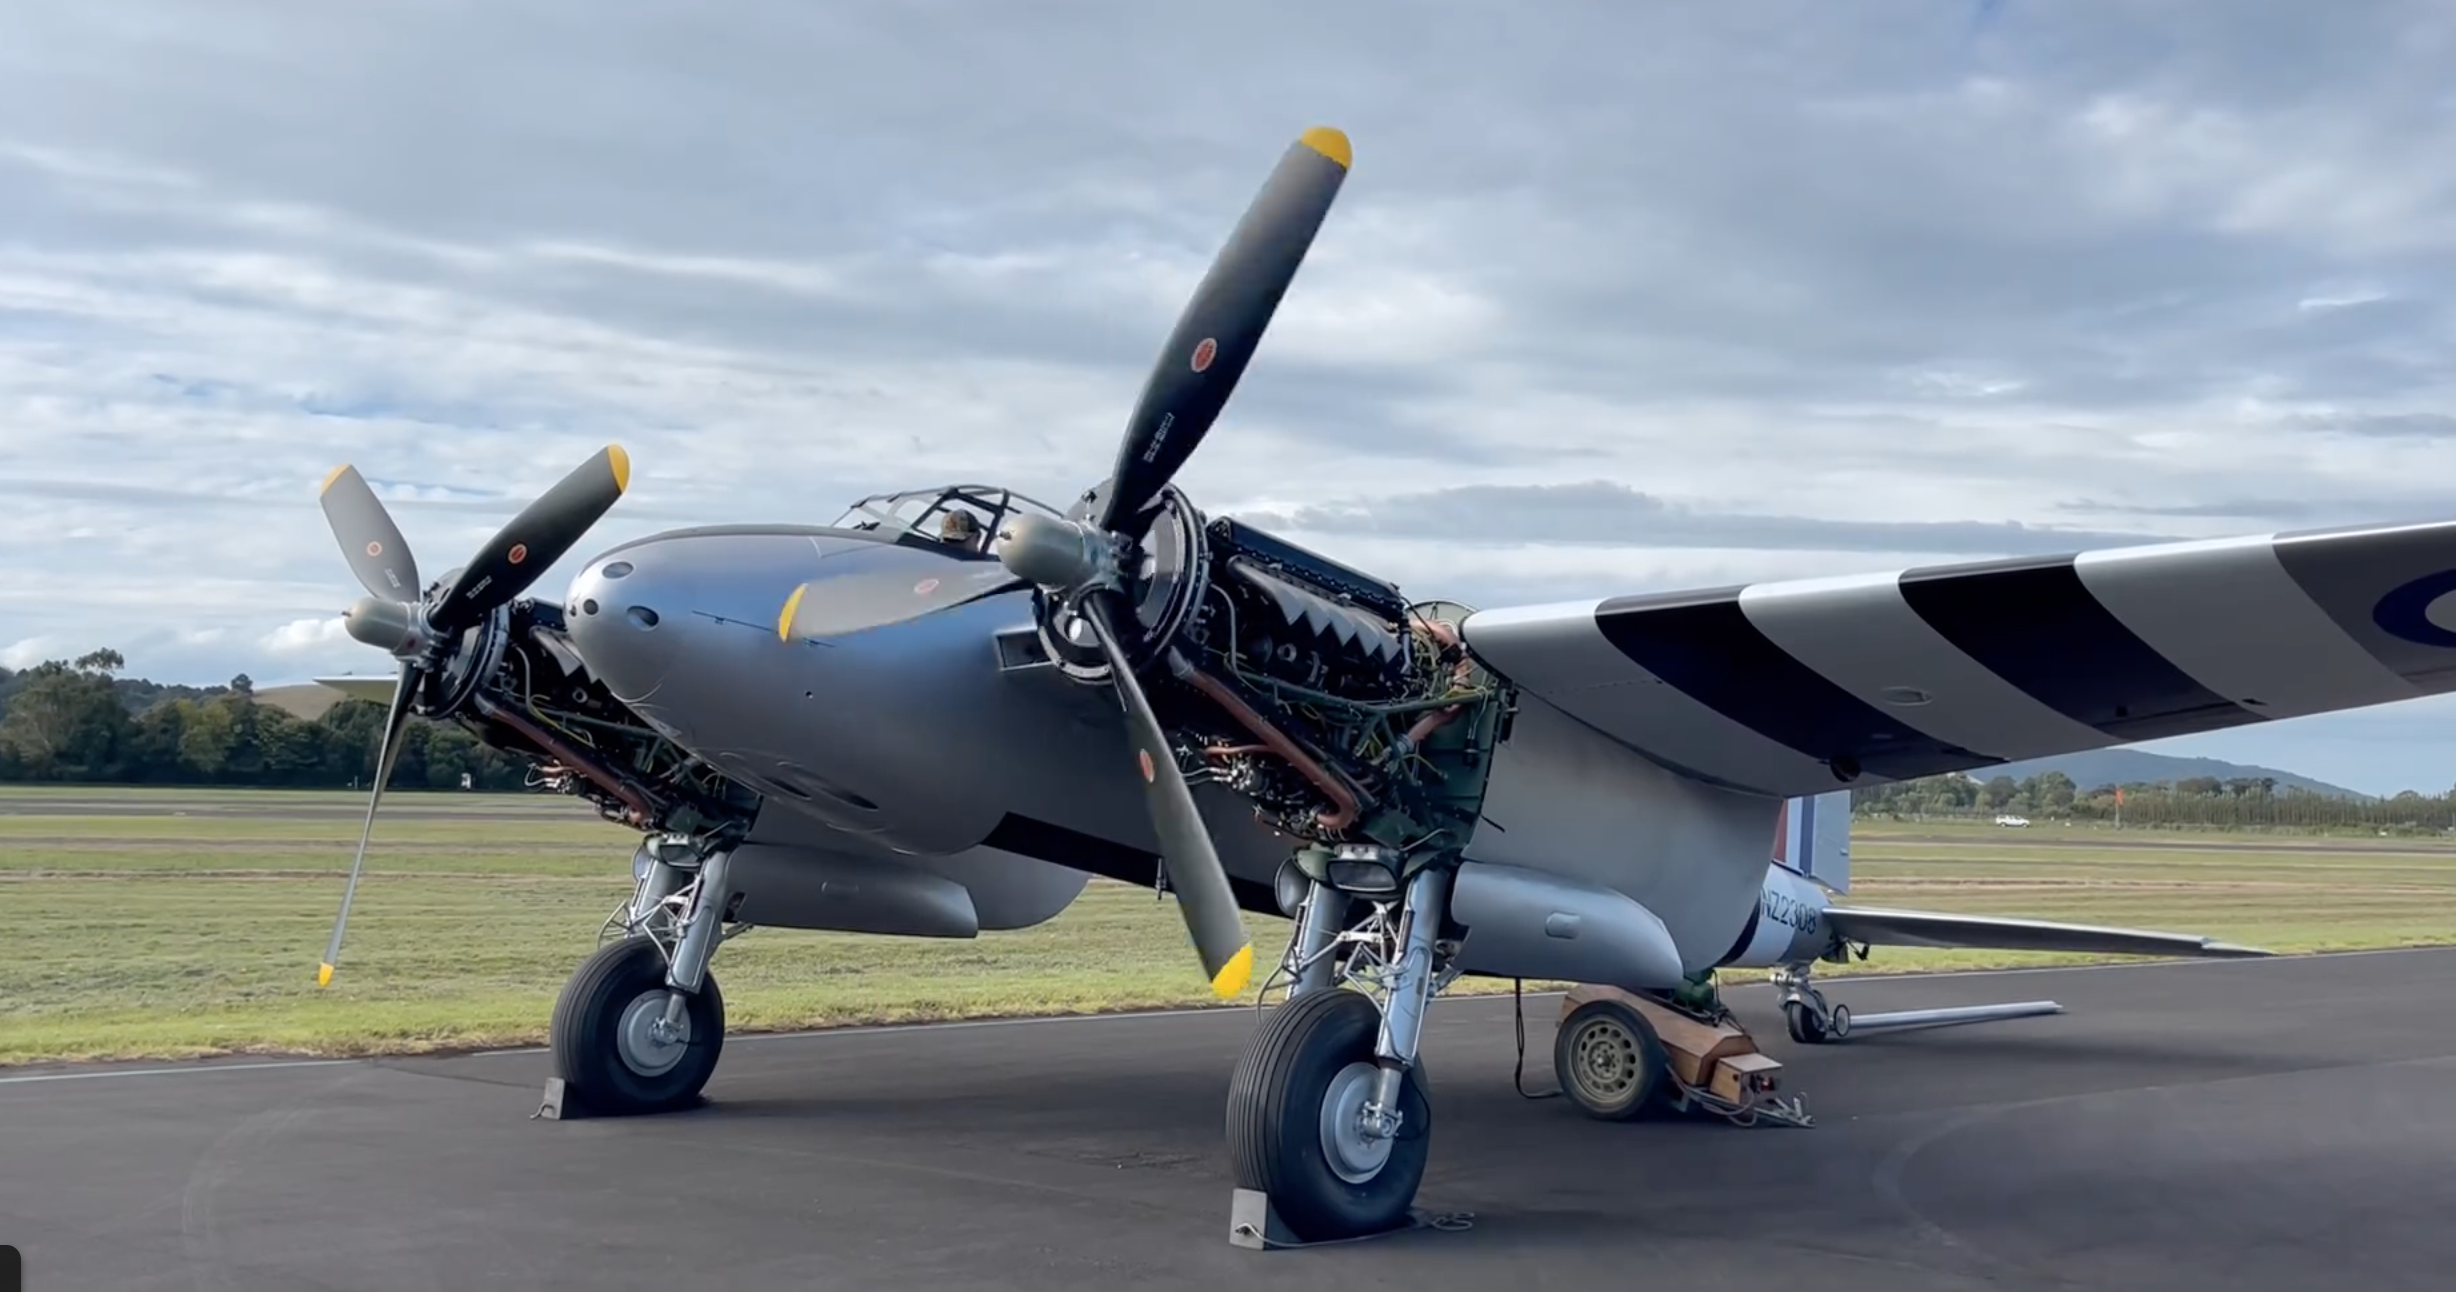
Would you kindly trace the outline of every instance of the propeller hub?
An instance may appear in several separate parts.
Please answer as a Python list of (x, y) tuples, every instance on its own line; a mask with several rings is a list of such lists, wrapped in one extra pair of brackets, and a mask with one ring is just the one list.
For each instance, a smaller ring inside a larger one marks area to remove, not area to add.
[(1104, 575), (1113, 575), (1117, 565), (1115, 540), (1099, 529), (1071, 520), (1022, 511), (1005, 519), (993, 540), (993, 551), (1007, 569), (1018, 577), (1042, 586), (1069, 590), (1101, 582)]
[(359, 598), (343, 615), (345, 630), (356, 640), (402, 657), (415, 655), (426, 646), (427, 637), (415, 607), (407, 603), (371, 597)]

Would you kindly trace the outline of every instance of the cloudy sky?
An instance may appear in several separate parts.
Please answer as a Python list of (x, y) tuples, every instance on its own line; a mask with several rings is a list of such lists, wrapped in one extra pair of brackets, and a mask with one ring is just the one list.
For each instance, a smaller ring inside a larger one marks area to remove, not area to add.
[[(675, 0), (8, 1), (0, 61), (0, 663), (116, 647), (156, 679), (281, 681), (384, 663), (337, 632), (355, 586), (314, 502), (317, 481), (347, 459), (390, 500), (429, 572), (457, 562), (524, 502), (608, 440), (631, 450), (634, 488), (587, 549), (669, 525), (736, 517), (826, 521), (863, 492), (955, 478), (999, 480), (1060, 503), (1098, 477), (1160, 341), (1226, 230), (1294, 133), (1322, 121), (1351, 133), (1357, 167), (1231, 410), (1180, 479), (1204, 506), (1254, 516), (1422, 592), (1493, 604), (2456, 512), (2456, 411), (2446, 367), (2456, 182), (2456, 10), (2427, 0), (2281, 5), (2000, 0), (1768, 0), (1750, 5), (1450, 0), (1153, 5), (1117, 0), (753, 0), (714, 7)], [(2374, 790), (2456, 783), (2456, 705), (2424, 703), (2160, 745), (2271, 764)]]

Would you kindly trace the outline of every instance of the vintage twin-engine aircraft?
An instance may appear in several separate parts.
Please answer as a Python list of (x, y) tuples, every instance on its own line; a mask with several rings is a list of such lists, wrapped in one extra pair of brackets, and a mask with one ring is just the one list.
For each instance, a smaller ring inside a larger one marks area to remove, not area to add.
[[(322, 504), (367, 596), (347, 612), (348, 631), (398, 658), (398, 678), (323, 679), (390, 703), (369, 830), (408, 714), (455, 720), (643, 835), (620, 931), (575, 971), (552, 1017), (552, 1054), (570, 1093), (603, 1112), (669, 1110), (695, 1097), (719, 1058), (725, 1013), (709, 961), (720, 941), (752, 925), (958, 938), (1050, 920), (1097, 874), (1173, 891), (1204, 974), (1223, 998), (1247, 988), (1253, 959), (1242, 911), (1289, 914), (1288, 998), (1259, 1025), (1231, 1084), (1228, 1130), (1234, 1173), (1303, 1238), (1350, 1236), (1397, 1222), (1411, 1204), (1430, 1145), (1416, 1044), (1427, 1001), (1463, 974), (1594, 984), (1693, 1007), (1719, 967), (1775, 970), (1795, 1038), (1830, 1040), (1847, 1021), (1806, 982), (1809, 966), (1880, 942), (2209, 955), (2259, 954), (2190, 937), (1861, 908), (1838, 902), (1850, 787), (2439, 693), (2456, 684), (2456, 526), (2353, 529), (1481, 611), (1425, 599), (1226, 516), (1205, 516), (1171, 482), (1227, 401), (1350, 167), (1345, 136), (1314, 128), (1287, 151), (1167, 340), (1105, 479), (1062, 512), (999, 487), (953, 486), (866, 498), (831, 525), (731, 523), (659, 533), (595, 556), (555, 603), (522, 595), (622, 494), (631, 467), (612, 446), (542, 496), (462, 567), (425, 586), (399, 530), (353, 468), (327, 479)], [(330, 981), (350, 903), (346, 892), (318, 980)]]

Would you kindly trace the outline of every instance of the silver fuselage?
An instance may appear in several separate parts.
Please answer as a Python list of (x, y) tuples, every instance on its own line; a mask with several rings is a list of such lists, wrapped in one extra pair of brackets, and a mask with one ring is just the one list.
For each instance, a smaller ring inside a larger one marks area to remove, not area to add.
[[(901, 546), (878, 532), (776, 524), (715, 526), (658, 533), (599, 553), (573, 581), (564, 605), (570, 639), (590, 670), (646, 723), (766, 798), (751, 839), (764, 845), (922, 867), (970, 889), (981, 928), (1021, 927), (1055, 916), (1095, 873), (1150, 883), (1158, 861), (1118, 703), (1110, 689), (1074, 684), (1039, 659), (1030, 591), (1016, 590), (901, 623), (825, 640), (785, 640), (778, 613), (794, 590), (885, 608), (980, 561), (907, 537)], [(1713, 787), (1675, 774), (1528, 695), (1495, 757), (1483, 821), (1466, 852), (1468, 859), (1527, 868), (1625, 893), (1661, 920), (1686, 970), (1708, 967), (1729, 954), (1758, 902), (1780, 801)], [(1256, 821), (1244, 799), (1202, 784), (1194, 789), (1226, 866), (1254, 905), (1294, 845)]]

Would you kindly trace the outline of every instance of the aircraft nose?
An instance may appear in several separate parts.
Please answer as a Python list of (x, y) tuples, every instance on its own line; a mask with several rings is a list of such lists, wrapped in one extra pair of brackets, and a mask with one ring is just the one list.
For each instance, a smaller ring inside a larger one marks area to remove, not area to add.
[(590, 563), (574, 580), (564, 604), (566, 632), (589, 668), (623, 703), (634, 704), (653, 698), (692, 627), (687, 591), (653, 550), (635, 549), (613, 553)]

